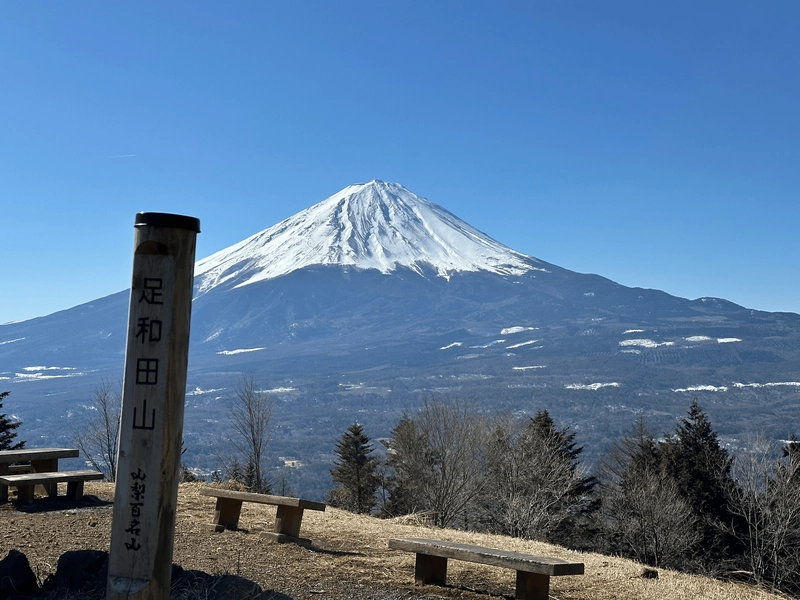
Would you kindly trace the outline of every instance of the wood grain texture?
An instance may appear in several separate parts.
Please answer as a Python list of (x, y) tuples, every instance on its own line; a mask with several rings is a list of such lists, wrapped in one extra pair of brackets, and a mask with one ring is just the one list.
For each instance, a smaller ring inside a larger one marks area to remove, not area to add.
[(389, 548), (424, 554), (502, 567), (550, 576), (579, 575), (584, 573), (584, 564), (555, 558), (537, 556), (466, 544), (422, 538), (391, 538), (389, 542)]

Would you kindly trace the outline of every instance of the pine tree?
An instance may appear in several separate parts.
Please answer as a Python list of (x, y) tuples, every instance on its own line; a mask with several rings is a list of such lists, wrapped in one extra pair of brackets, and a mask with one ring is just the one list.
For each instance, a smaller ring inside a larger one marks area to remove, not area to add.
[(687, 417), (682, 418), (677, 427), (676, 434), (667, 440), (663, 447), (666, 474), (674, 481), (681, 496), (689, 505), (693, 513), (700, 523), (701, 542), (699, 558), (706, 568), (718, 566), (739, 551), (732, 536), (722, 533), (722, 529), (730, 527), (733, 518), (727, 504), (728, 490), (734, 484), (731, 474), (732, 460), (727, 451), (721, 447), (718, 437), (705, 413), (695, 399), (691, 404)]
[(329, 497), (329, 504), (357, 513), (370, 513), (377, 503), (376, 492), (379, 483), (376, 471), (378, 464), (378, 460), (372, 456), (373, 448), (370, 439), (363, 431), (363, 427), (359, 424), (355, 423), (348, 428), (336, 445), (335, 451), (339, 458), (331, 472), (333, 480), (338, 485), (331, 490)]
[[(24, 447), (25, 441), (13, 442), (17, 435), (16, 430), (21, 425), (21, 421), (14, 421), (5, 414), (0, 414), (0, 450), (7, 450), (20, 449)], [(10, 392), (0, 392), (0, 409), (2, 409), (3, 400), (8, 396)]]
[(382, 510), (382, 516), (389, 517), (410, 514), (426, 509), (426, 496), (423, 490), (432, 488), (433, 484), (428, 469), (433, 466), (433, 457), (426, 438), (414, 419), (404, 414), (392, 431), (391, 439), (383, 443), (387, 449), (387, 464), (390, 470), (386, 481), (389, 497)]

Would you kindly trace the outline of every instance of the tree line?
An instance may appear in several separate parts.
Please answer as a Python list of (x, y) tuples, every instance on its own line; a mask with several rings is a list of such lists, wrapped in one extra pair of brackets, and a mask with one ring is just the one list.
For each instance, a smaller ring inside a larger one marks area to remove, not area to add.
[(695, 400), (673, 431), (656, 436), (640, 418), (589, 473), (579, 460), (583, 449), (568, 426), (559, 426), (545, 409), (528, 418), (490, 416), (457, 400), (430, 399), (416, 413), (403, 415), (379, 450), (357, 422), (350, 426), (336, 443), (329, 504), (349, 510), (388, 518), (412, 514), (437, 526), (490, 532), (560, 544), (576, 549), (624, 556), (648, 565), (724, 577), (746, 579), (755, 584), (796, 595), (800, 593), (800, 442), (792, 435), (778, 452), (762, 438), (734, 457), (724, 448), (704, 411)]
[[(759, 438), (734, 456), (724, 448), (704, 411), (695, 400), (672, 432), (656, 435), (642, 418), (633, 422), (628, 433), (615, 443), (591, 472), (581, 463), (582, 449), (569, 427), (557, 424), (545, 409), (527, 418), (490, 415), (460, 400), (428, 399), (416, 413), (403, 415), (378, 450), (361, 425), (354, 422), (336, 443), (329, 504), (355, 512), (389, 518), (411, 514), (434, 525), (497, 533), (633, 558), (643, 564), (719, 576), (746, 578), (753, 583), (796, 595), (800, 594), (800, 443), (793, 435), (780, 448)], [(251, 491), (292, 495), (285, 481), (270, 482), (263, 467), (272, 430), (273, 400), (256, 386), (252, 376), (241, 377), (230, 405), (233, 455), (221, 458), (223, 468), (212, 479), (229, 481)], [(92, 418), (75, 439), (90, 464), (114, 478), (120, 397), (110, 384), (95, 389)], [(16, 440), (20, 422), (0, 413), (0, 450), (21, 448), (25, 442)], [(182, 464), (186, 481), (194, 477)], [(0, 410), (8, 394), (1, 392)]]

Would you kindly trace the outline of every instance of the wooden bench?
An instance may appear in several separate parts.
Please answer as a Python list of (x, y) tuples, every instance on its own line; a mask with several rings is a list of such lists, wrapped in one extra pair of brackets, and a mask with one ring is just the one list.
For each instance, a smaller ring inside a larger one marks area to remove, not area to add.
[(213, 522), (208, 526), (215, 531), (220, 532), (226, 529), (237, 529), (243, 501), (273, 505), (277, 505), (277, 511), (274, 532), (267, 532), (262, 535), (277, 543), (293, 542), (304, 546), (311, 546), (311, 540), (300, 537), (300, 528), (304, 509), (324, 511), (326, 504), (297, 498), (278, 496), (236, 491), (218, 488), (203, 487), (199, 490), (199, 494), (217, 498)]
[(92, 470), (74, 470), (74, 471), (40, 472), (10, 474), (0, 475), (0, 484), (7, 486), (15, 486), (17, 490), (17, 498), (20, 503), (32, 503), (34, 496), (34, 489), (36, 485), (44, 485), (50, 497), (55, 497), (57, 493), (57, 484), (67, 482), (67, 499), (78, 501), (83, 497), (84, 481), (103, 479), (104, 475), (100, 472)]
[[(4, 475), (31, 472), (51, 472), (58, 471), (59, 459), (79, 457), (79, 449), (63, 448), (28, 448), (26, 449), (6, 450), (0, 451), (0, 476)], [(0, 502), (8, 502), (8, 487), (0, 482)], [(54, 488), (57, 484), (48, 484), (43, 486), (42, 491), (50, 495), (55, 494)]]
[(453, 542), (419, 538), (391, 538), (388, 548), (416, 553), (415, 583), (445, 585), (448, 558), (513, 569), (517, 572), (515, 598), (519, 600), (548, 600), (550, 576), (579, 575), (584, 573), (584, 564), (553, 558), (542, 557)]

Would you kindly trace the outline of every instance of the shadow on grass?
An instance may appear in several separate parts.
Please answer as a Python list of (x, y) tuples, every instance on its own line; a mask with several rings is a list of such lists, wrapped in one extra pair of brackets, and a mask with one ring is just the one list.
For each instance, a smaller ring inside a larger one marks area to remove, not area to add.
[[(106, 596), (106, 584), (108, 577), (108, 552), (96, 550), (78, 550), (64, 553), (59, 557), (56, 573), (48, 577), (39, 587), (24, 555), (14, 550), (10, 554), (14, 561), (14, 576), (20, 582), (25, 582), (24, 593), (10, 592), (14, 589), (21, 590), (22, 586), (9, 580), (10, 586), (0, 586), (0, 597), (10, 600), (104, 600)], [(170, 600), (293, 600), (291, 596), (272, 590), (264, 590), (256, 583), (238, 575), (226, 574), (211, 575), (199, 570), (186, 570), (173, 563), (171, 577)]]
[(77, 509), (85, 509), (109, 507), (113, 505), (112, 501), (102, 499), (96, 496), (90, 495), (85, 495), (81, 500), (77, 501), (71, 500), (63, 496), (35, 498), (32, 503), (20, 503), (16, 501), (11, 502), (17, 511), (25, 513), (33, 513), (48, 512)]
[(354, 551), (342, 551), (325, 549), (313, 544), (309, 546), (304, 546), (309, 550), (316, 553), (334, 556), (366, 556), (366, 554), (362, 552)]

